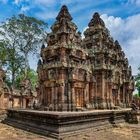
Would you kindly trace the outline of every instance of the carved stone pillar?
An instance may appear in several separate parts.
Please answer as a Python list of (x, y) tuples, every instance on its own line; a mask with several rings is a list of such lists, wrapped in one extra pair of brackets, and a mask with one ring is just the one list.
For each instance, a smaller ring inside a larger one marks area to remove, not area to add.
[(129, 98), (129, 102), (131, 106), (131, 104), (133, 99), (132, 92), (130, 89)]
[(94, 89), (95, 87), (94, 100), (95, 100), (94, 103), (95, 109), (99, 109), (98, 108), (97, 95), (97, 82), (95, 82)]
[(126, 95), (126, 107), (130, 107), (131, 106), (130, 101), (130, 97), (131, 91), (129, 90), (127, 90)]
[(42, 87), (42, 91), (43, 95), (42, 97), (43, 105), (45, 106), (49, 104), (49, 92), (47, 91), (48, 87)]
[(87, 83), (85, 83), (84, 96), (84, 100), (85, 104), (88, 104), (89, 102), (89, 84)]
[(54, 110), (55, 108), (55, 86), (54, 86), (52, 87), (51, 88), (51, 96), (50, 94), (51, 98), (50, 96), (51, 100), (51, 110)]
[(89, 102), (92, 103), (93, 102), (94, 92), (94, 83), (93, 82), (89, 84)]
[(93, 108), (95, 108), (94, 102), (95, 94), (95, 84), (96, 83), (92, 82), (90, 88), (89, 86), (90, 98), (89, 96), (90, 100), (90, 104), (91, 103)]
[(57, 110), (58, 106), (58, 87), (54, 87), (54, 110), (58, 111)]
[(89, 83), (87, 83), (86, 86), (87, 97), (87, 101), (88, 105), (90, 101), (89, 95), (90, 97), (89, 92)]
[(123, 85), (123, 107), (126, 107), (126, 98), (125, 95), (126, 97), (125, 92), (125, 85)]
[(67, 99), (68, 97), (68, 104), (67, 102), (68, 106), (67, 111), (71, 111), (72, 105), (72, 100), (71, 102), (72, 97), (71, 90), (71, 86), (69, 82), (67, 85), (68, 86), (67, 89), (68, 94)]
[(75, 91), (73, 86), (72, 88), (72, 99), (75, 104)]
[(127, 100), (126, 98), (127, 102), (126, 100), (127, 104), (127, 107), (129, 107), (129, 101), (130, 103), (129, 99), (129, 95), (130, 93), (131, 92), (127, 91)]
[(105, 83), (105, 88), (106, 86), (105, 90), (106, 96), (105, 102), (106, 100), (106, 108), (109, 109), (110, 108), (109, 99), (109, 91), (108, 87), (109, 89), (108, 82), (108, 78)]
[(120, 90), (120, 88), (118, 89), (117, 98), (116, 105), (119, 106), (121, 106), (120, 95), (121, 94), (122, 94)]
[(85, 83), (84, 94), (84, 105), (88, 104), (87, 103), (87, 83)]
[(66, 110), (66, 106), (65, 102), (66, 98), (65, 93), (65, 84), (64, 82), (62, 87), (61, 85), (61, 92), (62, 102), (61, 100), (62, 108), (65, 112)]
[(106, 73), (102, 72), (102, 86), (101, 99), (101, 107), (102, 109), (106, 109), (105, 95), (105, 75), (104, 74)]
[(113, 86), (111, 81), (110, 83), (109, 81), (108, 86), (109, 97), (110, 109), (113, 109), (114, 106), (113, 101), (112, 86)]

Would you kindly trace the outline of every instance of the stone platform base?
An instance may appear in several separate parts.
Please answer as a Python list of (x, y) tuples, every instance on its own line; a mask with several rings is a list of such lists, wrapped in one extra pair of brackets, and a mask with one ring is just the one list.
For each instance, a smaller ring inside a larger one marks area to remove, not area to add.
[(11, 109), (9, 110), (8, 111), (8, 116), (5, 120), (4, 123), (20, 128), (25, 130), (52, 137), (58, 139), (71, 135), (74, 135), (78, 133), (82, 133), (82, 131), (85, 131), (91, 128), (100, 129), (106, 127), (113, 126), (117, 124), (125, 122), (127, 117), (130, 112), (130, 109), (116, 110), (99, 110), (80, 112), (63, 112), (43, 111), (23, 110), (17, 110)]
[(0, 109), (0, 122), (4, 120), (6, 118), (6, 114), (7, 114), (6, 110), (4, 110)]
[(129, 123), (135, 124), (133, 123), (137, 124), (140, 123), (140, 110), (132, 110), (130, 114), (129, 115)]

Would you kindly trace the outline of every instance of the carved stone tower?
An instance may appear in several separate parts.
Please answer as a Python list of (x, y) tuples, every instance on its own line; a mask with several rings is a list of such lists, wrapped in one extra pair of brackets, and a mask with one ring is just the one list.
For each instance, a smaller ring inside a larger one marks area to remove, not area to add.
[(89, 76), (91, 73), (90, 67), (88, 63), (88, 60), (87, 53), (81, 46), (81, 36), (79, 32), (76, 32), (77, 28), (77, 26), (72, 22), (72, 18), (68, 11), (67, 7), (63, 6), (60, 11), (56, 19), (55, 23), (51, 26), (52, 32), (48, 34), (47, 38), (47, 42), (48, 46), (46, 47), (43, 45), (41, 50), (42, 62), (40, 60), (38, 68), (39, 78), (41, 89), (41, 100), (42, 104), (48, 108), (50, 110), (65, 110), (70, 111), (75, 110), (79, 108), (83, 108), (89, 100), (88, 89)]
[(85, 38), (83, 41), (83, 47), (89, 51), (89, 52), (94, 54), (94, 57), (93, 57), (91, 62), (93, 67), (93, 74), (95, 78), (96, 82), (96, 92), (94, 92), (94, 102), (95, 108), (105, 108), (109, 109), (114, 108), (114, 106), (128, 107), (129, 106), (132, 99), (132, 94), (134, 87), (134, 83), (131, 71), (131, 67), (129, 67), (127, 58), (125, 58), (125, 55), (117, 41), (114, 42), (112, 37), (111, 37), (109, 32), (100, 16), (98, 13), (95, 13), (92, 18), (88, 25), (90, 27), (84, 32)]
[(100, 17), (98, 13), (94, 13), (93, 17), (89, 23), (86, 31), (84, 32), (85, 38), (81, 41), (81, 34), (77, 30), (77, 26), (72, 22), (72, 18), (66, 6), (62, 6), (62, 7), (57, 17), (55, 22), (51, 28), (52, 32), (48, 34), (47, 38), (47, 42), (48, 46), (43, 45), (41, 51), (41, 59), (38, 64), (38, 70), (40, 93), (40, 102), (43, 108), (47, 110), (58, 111), (73, 111), (80, 110), (103, 109), (110, 109), (114, 108), (118, 106), (123, 107), (128, 107), (131, 103), (134, 84), (132, 75), (131, 71), (131, 67), (129, 67), (128, 61), (125, 57), (125, 55), (117, 41), (114, 42), (110, 35), (110, 34), (103, 21)]

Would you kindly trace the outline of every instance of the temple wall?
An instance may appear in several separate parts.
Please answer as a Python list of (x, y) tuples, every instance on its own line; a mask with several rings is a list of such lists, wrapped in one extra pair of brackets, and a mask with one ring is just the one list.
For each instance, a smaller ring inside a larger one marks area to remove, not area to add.
[(0, 97), (0, 109), (4, 110), (8, 108), (9, 106), (9, 96), (5, 93), (6, 94), (2, 94)]

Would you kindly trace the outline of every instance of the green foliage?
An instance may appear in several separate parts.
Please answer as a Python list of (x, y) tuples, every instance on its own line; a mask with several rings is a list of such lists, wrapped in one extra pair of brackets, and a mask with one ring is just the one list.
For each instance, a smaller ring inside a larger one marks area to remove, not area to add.
[(23, 56), (22, 56), (17, 52), (15, 46), (14, 48), (14, 44), (13, 47), (8, 45), (4, 40), (3, 43), (1, 39), (0, 46), (0, 67), (4, 67), (7, 72), (8, 75), (11, 75), (11, 80), (10, 82), (10, 78), (7, 79), (7, 82), (9, 86), (11, 82), (13, 85), (14, 86), (16, 74), (17, 75), (23, 67), (24, 65), (24, 60)]
[(29, 54), (36, 54), (41, 42), (43, 41), (46, 35), (46, 31), (45, 30), (47, 26), (48, 25), (44, 22), (33, 17), (29, 17), (24, 15), (25, 14), (19, 14), (18, 16), (14, 16), (9, 19), (3, 24), (0, 26), (2, 34), (8, 48), (10, 48), (15, 49), (13, 50), (17, 52), (17, 54), (22, 55), (23, 58), (24, 56), (24, 67), (25, 77), (27, 77), (27, 72), (29, 67), (28, 58)]
[(137, 93), (132, 96), (139, 98), (140, 98), (139, 94)]
[(30, 79), (33, 87), (34, 89), (37, 84), (38, 78), (37, 72), (33, 71), (35, 70), (30, 69), (28, 72), (28, 76)]
[(9, 75), (6, 75), (6, 78), (4, 82), (6, 83), (8, 87), (11, 87), (12, 85), (11, 79), (10, 79)]
[[(32, 69), (28, 69), (28, 75), (27, 75), (30, 80), (31, 80), (32, 88), (35, 89), (35, 87), (37, 84), (38, 79), (37, 72)], [(16, 78), (16, 88), (20, 88), (20, 84), (21, 82), (24, 78), (24, 72), (22, 71)]]
[(7, 75), (8, 74), (10, 78), (7, 79), (7, 82), (10, 86), (11, 82), (13, 86), (19, 87), (19, 84), (22, 79), (26, 77), (31, 78), (32, 84), (35, 85), (36, 83), (37, 77), (36, 79), (37, 75), (33, 70), (29, 70), (29, 66), (28, 59), (29, 54), (37, 54), (38, 49), (40, 45), (46, 36), (46, 32), (45, 30), (47, 26), (48, 25), (44, 22), (33, 17), (29, 17), (24, 15), (25, 14), (19, 14), (18, 16), (14, 16), (10, 18), (0, 26), (0, 34), (3, 39), (1, 40), (0, 45), (0, 67), (4, 66), (6, 64)]
[(1, 41), (0, 44), (0, 67), (1, 69), (4, 65), (5, 67), (7, 55), (5, 45), (4, 47), (4, 42)]
[(135, 79), (135, 84), (136, 88), (138, 91), (138, 95), (140, 98), (140, 68), (137, 69), (139, 70), (138, 74)]

